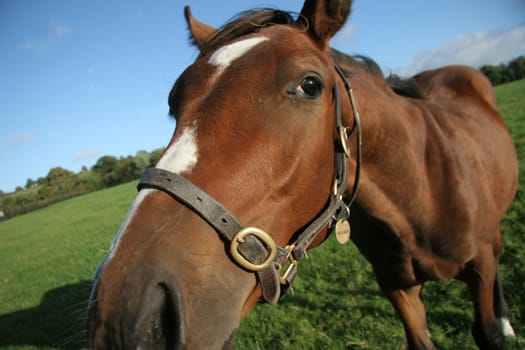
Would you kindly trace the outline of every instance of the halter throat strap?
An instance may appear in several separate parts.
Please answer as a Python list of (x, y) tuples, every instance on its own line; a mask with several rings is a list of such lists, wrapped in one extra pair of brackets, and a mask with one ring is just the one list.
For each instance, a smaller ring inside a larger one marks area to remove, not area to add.
[[(333, 187), (327, 205), (321, 213), (302, 230), (294, 235), (295, 239), (290, 244), (283, 248), (276, 245), (272, 238), (262, 230), (251, 227), (245, 227), (229, 210), (207, 193), (184, 177), (160, 168), (150, 168), (145, 171), (137, 187), (139, 191), (146, 188), (159, 190), (165, 192), (197, 214), (215, 229), (221, 239), (226, 245), (231, 259), (242, 268), (255, 273), (262, 288), (261, 301), (271, 304), (276, 304), (287, 292), (291, 287), (297, 273), (297, 265), (300, 259), (304, 257), (308, 248), (322, 230), (332, 225), (334, 220), (342, 212), (349, 213), (349, 207), (355, 198), (359, 179), (359, 164), (356, 168), (356, 174), (353, 193), (348, 204), (342, 199), (347, 187), (348, 168), (347, 133), (349, 129), (343, 126), (339, 91), (336, 83), (334, 90), (336, 109), (336, 127), (341, 136), (336, 142), (335, 146)], [(336, 70), (343, 80), (351, 101), (355, 120), (355, 126), (358, 136), (358, 163), (360, 159), (360, 124), (350, 86), (341, 68), (336, 65)]]

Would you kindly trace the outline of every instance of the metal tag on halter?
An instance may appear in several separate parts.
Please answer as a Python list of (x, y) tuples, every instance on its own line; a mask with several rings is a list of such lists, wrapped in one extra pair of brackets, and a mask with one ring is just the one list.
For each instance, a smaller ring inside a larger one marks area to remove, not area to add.
[(345, 244), (350, 239), (351, 229), (348, 219), (350, 215), (350, 209), (345, 205), (343, 205), (334, 219), (336, 223), (331, 232), (333, 233), (335, 231), (337, 241), (341, 244)]
[(341, 244), (344, 244), (348, 242), (350, 238), (351, 232), (351, 228), (348, 220), (346, 219), (341, 219), (339, 220), (338, 220), (335, 226), (335, 233), (337, 241)]

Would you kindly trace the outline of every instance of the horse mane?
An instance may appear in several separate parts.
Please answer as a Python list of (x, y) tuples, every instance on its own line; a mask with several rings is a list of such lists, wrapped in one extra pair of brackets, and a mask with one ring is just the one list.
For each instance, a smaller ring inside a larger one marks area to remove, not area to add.
[[(204, 56), (214, 51), (229, 42), (242, 36), (257, 32), (263, 28), (274, 25), (291, 25), (296, 22), (291, 12), (284, 11), (270, 8), (263, 8), (259, 9), (254, 9), (242, 12), (233, 18), (215, 32), (209, 39), (201, 49), (200, 57)], [(350, 56), (332, 48), (332, 58), (339, 63), (343, 62), (360, 70), (364, 70), (369, 74), (377, 78), (385, 81), (395, 93), (402, 96), (414, 98), (423, 98), (422, 92), (416, 82), (412, 79), (403, 79), (396, 75), (390, 75), (385, 78), (379, 66), (375, 61), (368, 57), (360, 55)], [(194, 46), (196, 41), (190, 36), (190, 40)], [(346, 72), (350, 76), (353, 72)]]
[[(422, 92), (419, 86), (414, 79), (404, 79), (395, 74), (391, 74), (385, 78), (379, 65), (372, 59), (363, 55), (357, 55), (351, 56), (334, 49), (331, 50), (333, 59), (340, 64), (343, 63), (349, 66), (353, 67), (357, 70), (363, 70), (375, 78), (386, 81), (387, 85), (397, 94), (402, 96), (419, 99), (423, 99), (424, 97)], [(351, 76), (355, 72), (345, 71), (346, 76)]]
[[(249, 10), (237, 15), (216, 31), (201, 50), (200, 56), (204, 56), (208, 53), (213, 51), (233, 40), (242, 36), (257, 32), (261, 29), (276, 24), (290, 25), (296, 22), (290, 12), (268, 8), (259, 9)], [(195, 43), (191, 37), (190, 38), (195, 45)]]

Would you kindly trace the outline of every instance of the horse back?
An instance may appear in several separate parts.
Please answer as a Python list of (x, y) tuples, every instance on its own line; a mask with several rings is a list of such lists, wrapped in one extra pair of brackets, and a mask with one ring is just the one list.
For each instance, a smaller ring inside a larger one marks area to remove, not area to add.
[(480, 71), (467, 66), (454, 65), (423, 72), (413, 77), (413, 78), (421, 89), (426, 98), (438, 101), (446, 99), (461, 97), (469, 97), (482, 103), (486, 103), (491, 109), (497, 110), (497, 103), (492, 84), (486, 76)]
[[(488, 78), (481, 71), (465, 66), (450, 66), (439, 69), (423, 72), (413, 78), (422, 90), (424, 97), (423, 108), (428, 131), (427, 146), (434, 144), (441, 150), (435, 151), (440, 158), (459, 163), (458, 169), (454, 168), (450, 171), (457, 171), (459, 176), (463, 175), (463, 181), (473, 184), (472, 191), (478, 194), (472, 196), (472, 200), (489, 201), (495, 204), (499, 216), (503, 216), (513, 199), (517, 188), (517, 156), (510, 134), (498, 110), (494, 89)], [(441, 154), (442, 150), (449, 150), (448, 154)]]
[[(376, 272), (383, 271), (386, 276), (398, 276), (389, 282), (400, 284), (400, 276), (406, 285), (422, 279), (440, 279), (455, 276), (462, 267), (481, 252), (480, 247), (487, 244), (494, 246), (494, 252), (501, 250), (501, 241), (498, 226), (514, 197), (517, 187), (517, 157), (511, 137), (498, 111), (492, 86), (480, 71), (461, 66), (451, 66), (422, 73), (413, 78), (420, 88), (424, 97), (419, 99), (396, 96), (388, 105), (397, 113), (387, 113), (379, 125), (388, 125), (388, 132), (383, 133), (374, 158), (366, 164), (359, 200), (359, 209), (354, 214), (356, 231), (352, 239), (375, 267)], [(398, 267), (390, 261), (399, 261)], [(392, 278), (385, 277), (383, 283)], [(387, 255), (395, 258), (386, 259)]]

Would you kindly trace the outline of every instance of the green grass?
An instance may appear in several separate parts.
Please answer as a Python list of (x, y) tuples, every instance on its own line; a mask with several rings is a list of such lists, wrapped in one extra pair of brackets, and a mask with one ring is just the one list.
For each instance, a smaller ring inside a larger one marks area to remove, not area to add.
[(44, 209), (11, 219), (0, 223), (0, 347), (19, 349), (49, 348), (78, 349), (84, 342), (84, 322), (86, 302), (89, 295), (93, 273), (103, 257), (129, 206), (135, 191), (133, 183), (65, 201)]
[[(41, 210), (0, 223), (0, 349), (81, 349), (85, 346), (84, 318), (93, 272), (103, 257), (135, 194), (134, 183), (118, 187), (69, 200)], [(351, 243), (340, 247), (332, 238), (310, 253), (310, 259), (302, 261), (295, 287), (296, 294), (287, 297), (277, 306), (259, 305), (243, 322), (239, 331), (235, 350), (275, 349), (313, 350), (322, 349), (403, 349), (405, 342), (402, 327), (390, 304), (382, 295), (375, 283), (370, 266)], [(511, 312), (511, 320), (518, 335), (507, 347), (512, 350), (525, 348), (525, 206), (525, 80), (501, 86), (496, 89), (500, 107), (515, 140), (520, 160), (520, 188), (515, 202), (502, 226), (506, 247), (501, 263), (503, 282)], [(424, 293), (431, 333), (439, 349), (476, 349), (470, 334), (472, 319), (471, 305), (464, 285), (455, 281), (427, 283)]]

